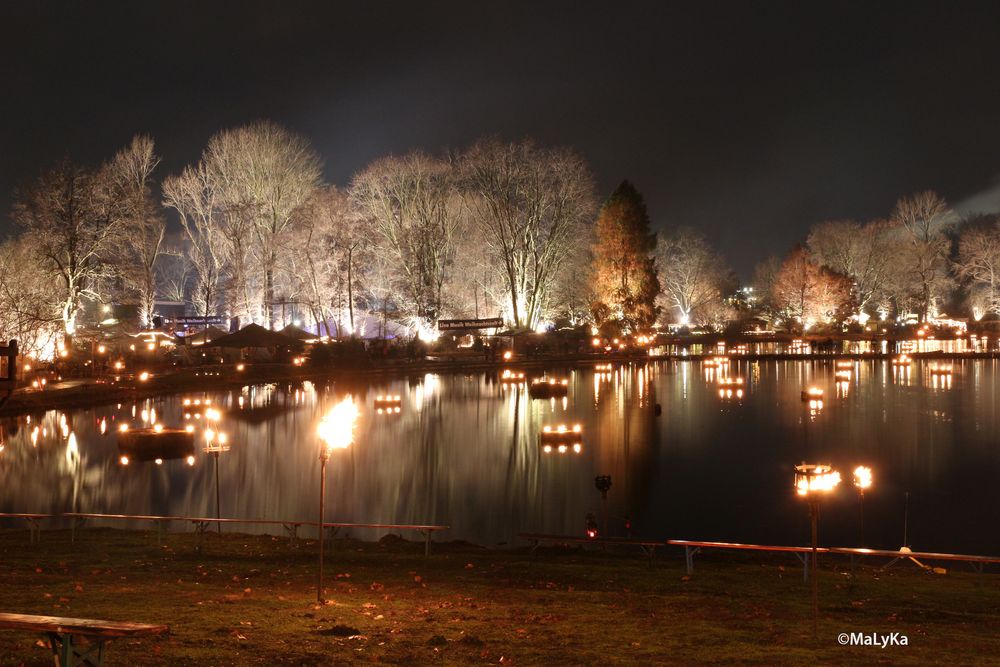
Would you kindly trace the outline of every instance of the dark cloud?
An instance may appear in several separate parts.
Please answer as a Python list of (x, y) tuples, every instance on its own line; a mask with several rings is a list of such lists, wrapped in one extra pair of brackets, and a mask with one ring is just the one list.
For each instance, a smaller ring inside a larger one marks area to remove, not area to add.
[(0, 4), (0, 210), (8, 211), (14, 186), (64, 154), (89, 163), (105, 159), (137, 131), (155, 136), (168, 172), (196, 159), (209, 136), (220, 128), (267, 116), (308, 135), (324, 155), (328, 179), (342, 184), (370, 159), (386, 153), (463, 146), (481, 134), (535, 138), (541, 143), (573, 145), (588, 159), (605, 194), (626, 177), (642, 189), (657, 225), (690, 225), (706, 231), (744, 275), (765, 255), (782, 252), (814, 222), (831, 217), (886, 215), (898, 195), (931, 187), (958, 202), (989, 186), (1000, 164), (996, 31), (1000, 14), (997, 4), (894, 2), (779, 3), (471, 2), (15, 2)]

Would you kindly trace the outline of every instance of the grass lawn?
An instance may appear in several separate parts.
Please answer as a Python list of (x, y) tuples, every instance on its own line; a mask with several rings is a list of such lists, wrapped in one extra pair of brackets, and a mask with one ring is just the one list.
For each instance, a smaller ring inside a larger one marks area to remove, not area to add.
[[(845, 563), (826, 560), (820, 579), (821, 616), (817, 636), (813, 635), (809, 590), (793, 557), (714, 552), (697, 557), (694, 577), (685, 578), (682, 554), (668, 550), (650, 570), (641, 554), (554, 549), (537, 552), (485, 550), (462, 544), (438, 544), (431, 558), (422, 558), (422, 544), (387, 538), (376, 544), (339, 540), (327, 558), (327, 604), (316, 604), (316, 542), (265, 536), (207, 533), (201, 551), (194, 533), (169, 533), (159, 547), (154, 533), (93, 528), (80, 531), (74, 544), (68, 531), (43, 531), (41, 544), (29, 546), (27, 531), (0, 531), (0, 611), (170, 624), (170, 637), (112, 642), (106, 658), (111, 665), (306, 665), (375, 662), (398, 664), (691, 664), (713, 662), (745, 664), (962, 664), (1000, 662), (1000, 575), (965, 573), (959, 564), (946, 575), (927, 574), (901, 562), (886, 572), (867, 566), (852, 581)], [(51, 665), (50, 654), (31, 633), (4, 630), (0, 632), (0, 665)], [(909, 646), (841, 647), (836, 640), (840, 632), (897, 632), (908, 637)]]

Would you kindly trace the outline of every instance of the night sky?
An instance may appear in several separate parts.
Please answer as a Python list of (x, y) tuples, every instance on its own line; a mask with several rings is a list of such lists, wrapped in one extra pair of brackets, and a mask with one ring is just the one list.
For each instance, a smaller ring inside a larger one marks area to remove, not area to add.
[(219, 129), (267, 117), (308, 136), (323, 156), (329, 181), (343, 185), (370, 160), (391, 152), (460, 148), (485, 134), (576, 147), (592, 165), (602, 198), (625, 177), (642, 189), (656, 227), (692, 226), (705, 231), (744, 277), (768, 254), (783, 253), (817, 220), (885, 216), (898, 196), (931, 187), (966, 209), (990, 210), (1000, 159), (1000, 3), (819, 2), (415, 2), (55, 2), (6, 0), (0, 7), (0, 233), (10, 232), (9, 209), (15, 186), (64, 155), (91, 164), (108, 158), (135, 133), (150, 133), (164, 159), (160, 177), (196, 160), (210, 135)]

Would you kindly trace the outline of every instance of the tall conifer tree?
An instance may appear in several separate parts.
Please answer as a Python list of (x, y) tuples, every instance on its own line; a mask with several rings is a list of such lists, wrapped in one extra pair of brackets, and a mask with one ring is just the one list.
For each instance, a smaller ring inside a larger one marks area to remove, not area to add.
[(597, 298), (591, 309), (598, 324), (616, 320), (626, 332), (649, 328), (657, 318), (656, 298), (660, 290), (653, 255), (656, 245), (656, 234), (650, 228), (650, 222), (642, 195), (630, 182), (624, 180), (602, 206), (596, 225), (596, 244), (594, 248), (594, 291)]

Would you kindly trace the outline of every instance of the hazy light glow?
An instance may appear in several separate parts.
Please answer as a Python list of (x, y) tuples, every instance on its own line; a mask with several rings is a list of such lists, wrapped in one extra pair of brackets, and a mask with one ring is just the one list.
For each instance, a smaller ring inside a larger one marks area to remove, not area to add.
[(857, 466), (854, 471), (854, 482), (856, 487), (862, 490), (865, 490), (871, 487), (873, 483), (873, 473), (871, 468), (864, 466)]
[(322, 419), (317, 429), (317, 434), (324, 444), (324, 448), (321, 454), (323, 458), (329, 457), (331, 451), (335, 449), (345, 449), (352, 444), (354, 428), (358, 415), (358, 409), (350, 395), (333, 407)]

